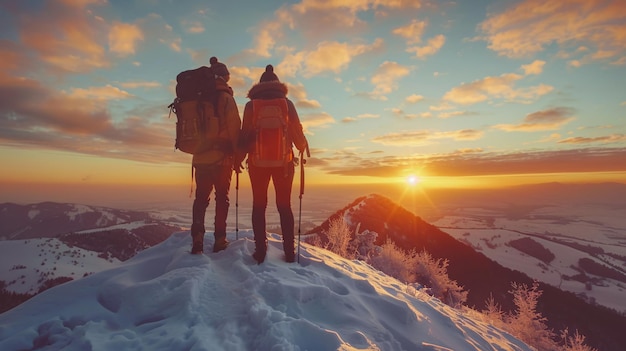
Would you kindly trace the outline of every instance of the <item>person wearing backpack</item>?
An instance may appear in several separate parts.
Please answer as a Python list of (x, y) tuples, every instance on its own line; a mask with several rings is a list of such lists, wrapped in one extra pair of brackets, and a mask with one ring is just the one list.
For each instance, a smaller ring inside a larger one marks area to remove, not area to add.
[(264, 262), (267, 250), (266, 221), (265, 215), (268, 199), (267, 194), (270, 180), (272, 180), (276, 194), (276, 204), (279, 214), (286, 262), (295, 262), (294, 216), (291, 206), (291, 193), (295, 167), (292, 144), (302, 153), (308, 146), (298, 114), (292, 101), (287, 98), (288, 88), (284, 83), (280, 82), (271, 65), (267, 65), (258, 83), (252, 86), (248, 93), (249, 100), (245, 105), (242, 128), (241, 147), (243, 155), (242, 160), (247, 156), (248, 171), (251, 183), (253, 195), (252, 221), (255, 243), (255, 250), (253, 257), (259, 264)]
[(195, 174), (196, 188), (192, 211), (192, 224), (191, 228), (192, 244), (191, 254), (203, 254), (205, 227), (205, 216), (211, 193), (215, 188), (215, 197), (214, 241), (213, 252), (218, 252), (225, 249), (229, 243), (226, 237), (226, 223), (229, 207), (229, 192), (233, 169), (239, 173), (241, 167), (234, 167), (234, 155), (238, 145), (241, 124), (241, 120), (236, 102), (233, 96), (233, 90), (228, 84), (230, 75), (226, 65), (220, 62), (215, 57), (211, 57), (210, 62), (215, 78), (216, 95), (212, 100), (212, 107), (219, 121), (219, 134), (216, 146), (204, 151), (193, 154), (192, 165)]

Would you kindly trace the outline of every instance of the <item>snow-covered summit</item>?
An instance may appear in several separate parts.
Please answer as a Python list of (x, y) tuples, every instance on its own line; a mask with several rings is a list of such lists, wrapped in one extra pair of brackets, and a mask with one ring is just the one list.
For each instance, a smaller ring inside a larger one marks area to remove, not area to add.
[[(239, 240), (232, 240), (234, 233), (228, 234), (232, 242), (226, 251), (201, 255), (189, 255), (191, 245), (189, 232), (178, 232), (160, 244), (141, 252), (131, 259), (113, 268), (55, 287), (0, 315), (0, 350), (42, 349), (55, 350), (320, 350), (531, 350), (525, 344), (500, 330), (473, 317), (451, 308), (420, 292), (410, 291), (400, 282), (383, 274), (360, 261), (350, 261), (319, 248), (302, 245), (300, 263), (287, 263), (282, 260), (282, 245), (277, 235), (270, 235), (268, 257), (265, 263), (257, 265), (250, 256), (254, 248), (251, 231), (241, 231)], [(208, 252), (212, 241), (209, 233), (206, 242)]]

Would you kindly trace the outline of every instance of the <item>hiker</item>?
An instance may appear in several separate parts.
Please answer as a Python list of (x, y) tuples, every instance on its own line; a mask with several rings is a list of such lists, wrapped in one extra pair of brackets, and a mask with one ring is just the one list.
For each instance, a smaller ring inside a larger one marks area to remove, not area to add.
[[(283, 246), (286, 262), (295, 262), (294, 225), (294, 217), (291, 207), (291, 194), (295, 165), (292, 144), (302, 153), (307, 147), (307, 142), (294, 104), (287, 98), (288, 88), (284, 83), (280, 82), (271, 65), (267, 65), (258, 83), (252, 86), (248, 93), (249, 100), (244, 110), (241, 142), (240, 146), (243, 151), (243, 159), (247, 153), (248, 171), (251, 183), (253, 195), (252, 221), (255, 243), (255, 250), (253, 257), (259, 264), (264, 262), (267, 250), (266, 221), (265, 215), (268, 199), (268, 187), (271, 178), (276, 194), (276, 206), (280, 216), (280, 222), (283, 239)], [(267, 134), (262, 134), (264, 129), (260, 124), (261, 117), (266, 117), (280, 110), (279, 117), (286, 127)], [(283, 131), (285, 138), (281, 138)], [(272, 148), (279, 148), (278, 152)], [(272, 155), (277, 156), (272, 159)]]
[(191, 234), (193, 244), (191, 254), (203, 254), (205, 227), (205, 215), (209, 202), (211, 193), (215, 188), (215, 198), (214, 241), (213, 252), (218, 252), (225, 249), (229, 243), (226, 237), (226, 223), (229, 207), (229, 191), (233, 168), (238, 173), (241, 167), (234, 167), (234, 154), (237, 147), (241, 124), (241, 120), (231, 87), (227, 84), (229, 80), (230, 75), (226, 65), (218, 61), (217, 57), (210, 57), (211, 68), (215, 74), (215, 79), (217, 95), (213, 101), (217, 105), (215, 110), (220, 120), (220, 135), (224, 139), (217, 146), (210, 149), (193, 155), (192, 165), (195, 172), (196, 190), (193, 204)]

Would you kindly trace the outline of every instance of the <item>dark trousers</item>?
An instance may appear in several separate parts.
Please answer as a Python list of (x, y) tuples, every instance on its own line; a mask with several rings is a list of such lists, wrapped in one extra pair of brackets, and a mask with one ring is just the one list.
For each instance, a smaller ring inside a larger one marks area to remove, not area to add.
[(280, 222), (283, 239), (283, 247), (286, 254), (294, 252), (294, 216), (291, 207), (291, 193), (294, 174), (294, 164), (290, 162), (287, 166), (270, 168), (264, 167), (257, 167), (253, 165), (249, 165), (249, 173), (253, 195), (252, 223), (256, 246), (256, 250), (265, 252), (267, 248), (266, 227), (266, 209), (268, 201), (268, 189), (270, 178), (272, 181), (275, 189), (276, 197), (276, 206), (280, 216)]
[(230, 166), (218, 165), (209, 165), (211, 166), (198, 165), (194, 166), (196, 183), (195, 199), (193, 203), (191, 236), (204, 235), (205, 229), (204, 225), (206, 210), (209, 204), (211, 192), (215, 189), (215, 208), (214, 235), (216, 239), (226, 238), (226, 223), (229, 207), (229, 192), (232, 173), (232, 169)]

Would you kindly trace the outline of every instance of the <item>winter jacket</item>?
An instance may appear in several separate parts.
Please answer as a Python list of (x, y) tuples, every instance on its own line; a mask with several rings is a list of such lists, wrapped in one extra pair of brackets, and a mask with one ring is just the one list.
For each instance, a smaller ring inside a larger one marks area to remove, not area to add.
[(204, 152), (193, 155), (192, 163), (194, 166), (205, 165), (220, 165), (222, 161), (228, 163), (231, 167), (233, 163), (233, 157), (238, 145), (241, 125), (241, 119), (239, 114), (237, 105), (234, 99), (232, 88), (223, 80), (218, 78), (216, 81), (216, 87), (218, 91), (217, 104), (217, 112), (219, 117), (222, 118), (222, 126), (220, 130), (219, 137), (224, 140), (224, 146), (216, 149), (212, 149)]
[(254, 152), (254, 146), (255, 130), (253, 122), (253, 99), (270, 99), (283, 98), (287, 100), (289, 122), (288, 129), (287, 142), (295, 146), (302, 153), (307, 147), (307, 143), (299, 117), (293, 102), (287, 98), (288, 89), (286, 85), (279, 81), (268, 81), (255, 84), (248, 92), (249, 101), (245, 104), (241, 134), (240, 149), (241, 153), (240, 160), (245, 159), (246, 154)]

